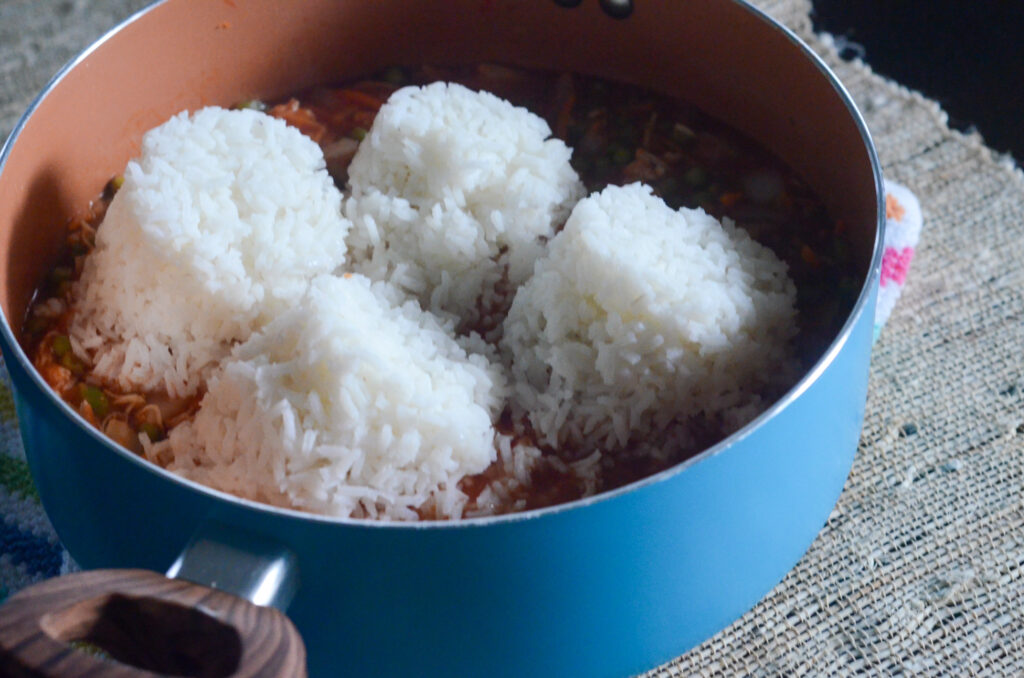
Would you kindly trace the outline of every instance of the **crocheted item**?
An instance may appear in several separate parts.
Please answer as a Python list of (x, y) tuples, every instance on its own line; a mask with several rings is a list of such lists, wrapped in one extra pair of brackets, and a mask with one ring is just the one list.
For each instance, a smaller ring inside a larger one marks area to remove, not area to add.
[(886, 179), (884, 184), (886, 213), (885, 242), (881, 271), (880, 285), (877, 299), (874, 330), (876, 339), (886, 321), (889, 317), (904, 286), (912, 259), (919, 239), (923, 221), (920, 205), (915, 195), (907, 187)]

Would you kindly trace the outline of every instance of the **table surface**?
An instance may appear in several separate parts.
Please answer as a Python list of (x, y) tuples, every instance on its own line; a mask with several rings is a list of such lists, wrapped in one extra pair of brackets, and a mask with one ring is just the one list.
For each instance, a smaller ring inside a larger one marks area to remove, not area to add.
[[(924, 232), (903, 297), (875, 347), (864, 430), (854, 467), (840, 500), (814, 545), (792, 572), (747, 615), (690, 653), (652, 672), (652, 676), (885, 674), (938, 675), (1024, 675), (1024, 360), (1024, 237), (1024, 174), (989, 149), (978, 136), (948, 129), (946, 114), (931, 100), (872, 73), (864, 64), (841, 59), (833, 41), (814, 34), (809, 0), (759, 0), (755, 3), (788, 24), (837, 72), (863, 113), (876, 142), (886, 176), (907, 186), (920, 198), (925, 215)], [(142, 0), (1, 0), (0, 5), (0, 139), (5, 137), (22, 111), (58, 67), (133, 10), (145, 4)], [(3, 581), (25, 584), (61, 570), (60, 558), (36, 570), (7, 556), (14, 535), (29, 535), (44, 545), (57, 543), (42, 519), (17, 522), (12, 507), (32, 506), (32, 489), (15, 451), (0, 455), (0, 509), (4, 513), (0, 565)], [(856, 24), (869, 61), (879, 51)], [(11, 417), (9, 395), (0, 398), (0, 424)], [(18, 441), (3, 429), (3, 445), (13, 448)], [(969, 109), (956, 117), (969, 120), (982, 114)]]

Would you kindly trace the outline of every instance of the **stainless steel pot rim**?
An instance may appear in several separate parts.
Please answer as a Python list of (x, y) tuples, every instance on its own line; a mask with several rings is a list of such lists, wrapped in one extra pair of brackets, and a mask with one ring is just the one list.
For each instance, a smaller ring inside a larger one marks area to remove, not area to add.
[[(5, 357), (8, 361), (13, 358), (51, 402), (88, 435), (132, 463), (197, 492), (260, 512), (295, 519), (369, 529), (415, 530), (472, 528), (541, 518), (602, 502), (663, 482), (708, 458), (715, 456), (750, 435), (766, 421), (780, 413), (813, 384), (829, 367), (846, 344), (852, 331), (866, 311), (880, 274), (884, 245), (885, 212), (882, 173), (876, 150), (866, 124), (847, 90), (821, 58), (792, 31), (746, 0), (728, 0), (751, 13), (798, 47), (825, 77), (836, 91), (855, 123), (869, 156), (876, 193), (876, 228), (871, 260), (857, 300), (839, 333), (821, 357), (790, 390), (757, 417), (739, 430), (710, 447), (670, 468), (616, 489), (558, 505), (515, 513), (447, 521), (436, 520), (412, 522), (381, 521), (333, 517), (273, 506), (238, 497), (184, 478), (138, 456), (112, 441), (92, 426), (54, 392), (38, 373), (15, 337), (5, 313), (0, 313), (0, 335), (11, 349)], [(67, 74), (123, 29), (168, 0), (159, 0), (133, 14), (106, 33), (61, 68), (35, 98), (17, 123), (0, 151), (0, 176), (18, 136), (42, 102)]]

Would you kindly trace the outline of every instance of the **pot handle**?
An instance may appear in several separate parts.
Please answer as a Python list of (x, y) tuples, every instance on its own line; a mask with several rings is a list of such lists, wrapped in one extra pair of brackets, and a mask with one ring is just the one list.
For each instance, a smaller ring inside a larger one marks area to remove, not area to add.
[(209, 678), (305, 678), (305, 648), (295, 627), (280, 610), (260, 606), (223, 591), (141, 570), (113, 569), (75, 573), (41, 582), (11, 597), (0, 609), (0, 675), (15, 677), (80, 677), (141, 678), (168, 674)]

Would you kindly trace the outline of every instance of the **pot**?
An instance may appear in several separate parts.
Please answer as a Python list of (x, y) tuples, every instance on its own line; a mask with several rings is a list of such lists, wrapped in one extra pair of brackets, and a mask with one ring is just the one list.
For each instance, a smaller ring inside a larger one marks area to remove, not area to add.
[[(834, 75), (796, 36), (741, 0), (646, 0), (624, 21), (610, 18), (592, 1), (571, 10), (548, 0), (315, 0), (285, 5), (274, 0), (245, 0), (199, 3), (165, 0), (127, 20), (62, 70), (25, 114), (0, 155), (0, 341), (16, 392), (17, 409), (28, 460), (45, 509), (65, 546), (83, 568), (139, 568), (164, 572), (191, 543), (175, 569), (179, 576), (284, 607), (305, 641), (310, 675), (615, 676), (636, 673), (677, 656), (723, 628), (749, 609), (791, 569), (819, 532), (840, 493), (857, 447), (865, 402), (883, 218), (879, 165), (864, 122)], [(742, 430), (674, 468), (597, 497), (515, 515), (447, 522), (392, 524), (325, 518), (253, 503), (192, 483), (150, 464), (103, 437), (46, 386), (20, 344), (20, 327), (34, 288), (55, 260), (67, 218), (84, 207), (138, 150), (142, 133), (183, 109), (284, 95), (317, 83), (339, 81), (391, 64), (452, 63), (481, 61), (569, 70), (632, 82), (681, 97), (766, 145), (804, 177), (852, 232), (861, 289), (856, 305), (820, 359), (787, 394)]]

